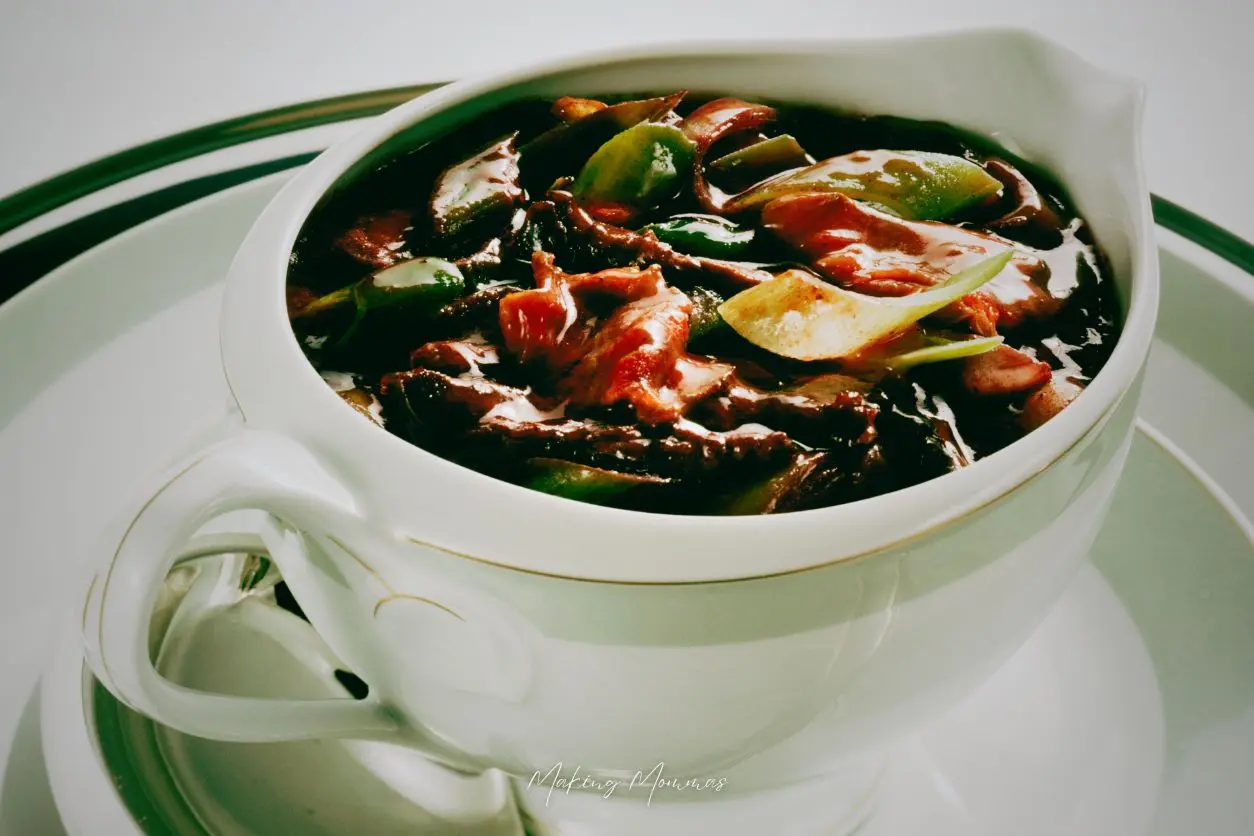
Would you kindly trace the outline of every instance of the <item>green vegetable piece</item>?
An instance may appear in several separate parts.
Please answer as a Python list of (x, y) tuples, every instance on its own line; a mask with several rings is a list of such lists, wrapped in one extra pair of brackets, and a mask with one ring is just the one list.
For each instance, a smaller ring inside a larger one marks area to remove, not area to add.
[(585, 201), (623, 203), (638, 209), (652, 206), (678, 193), (683, 178), (690, 175), (695, 145), (678, 127), (645, 121), (621, 132), (602, 145), (591, 157), (580, 172), (572, 188), (574, 196)]
[(755, 229), (740, 226), (729, 220), (713, 215), (690, 214), (677, 216), (668, 220), (647, 226), (645, 230), (652, 231), (658, 239), (687, 254), (715, 258), (733, 259), (741, 255), (751, 246), (755, 236)]
[(445, 170), (436, 181), (430, 203), (434, 230), (439, 236), (456, 237), (483, 220), (502, 215), (522, 198), (522, 191), (519, 181), (519, 155), (514, 148), (517, 133), (492, 144), (479, 153)]
[(746, 340), (778, 355), (805, 361), (849, 358), (894, 335), (990, 281), (1008, 265), (1014, 252), (1008, 249), (954, 275), (926, 291), (900, 297), (875, 297), (844, 290), (802, 270), (789, 270), (764, 283), (740, 292), (718, 308), (723, 319)]
[(677, 93), (668, 96), (622, 102), (612, 105), (570, 122), (563, 122), (524, 144), (520, 149), (523, 160), (530, 163), (532, 156), (538, 156), (559, 147), (569, 150), (571, 146), (589, 137), (596, 137), (594, 144), (599, 145), (616, 133), (645, 121), (656, 120), (679, 104), (685, 94)]
[(881, 361), (883, 365), (895, 371), (902, 371), (921, 364), (939, 362), (978, 355), (992, 350), (1004, 342), (1003, 336), (981, 337), (956, 340), (939, 337), (927, 336), (923, 347), (889, 357)]
[(352, 302), (354, 285), (348, 285), (317, 298), (297, 311), (295, 317), (311, 317), (325, 312), (343, 307)]
[(747, 170), (759, 170), (769, 168), (785, 170), (814, 164), (814, 160), (791, 134), (783, 134), (762, 141), (730, 153), (710, 163), (710, 168), (717, 171), (735, 172)]
[(455, 264), (439, 258), (426, 257), (408, 260), (376, 272), (351, 285), (326, 294), (303, 308), (299, 315), (304, 317), (350, 306), (356, 309), (352, 321), (334, 345), (343, 346), (354, 337), (370, 314), (383, 311), (429, 316), (464, 292), (466, 284), (463, 274)]
[(642, 485), (657, 485), (668, 484), (670, 480), (662, 477), (618, 472), (556, 459), (536, 458), (529, 461), (536, 473), (525, 485), (530, 488), (554, 495), (596, 504), (605, 504), (626, 492)]
[(799, 171), (786, 172), (755, 185), (733, 198), (725, 207), (732, 212), (753, 208), (785, 195), (799, 193), (841, 193), (855, 199), (876, 203), (902, 218), (920, 220), (941, 220), (976, 202), (1000, 192), (1002, 184), (978, 165), (961, 157), (929, 152), (876, 150), (856, 152), (822, 161)]
[(689, 335), (689, 341), (701, 339), (726, 326), (718, 311), (719, 306), (725, 301), (718, 293), (703, 287), (696, 287), (686, 293), (692, 302), (693, 310), (690, 318)]
[(568, 174), (581, 164), (601, 145), (619, 132), (643, 122), (659, 120), (678, 105), (686, 94), (680, 92), (667, 96), (621, 102), (614, 104), (571, 122), (563, 122), (522, 145), (519, 150), (521, 168), (525, 187), (539, 192), (547, 190), (559, 175)]
[(788, 502), (793, 499), (806, 481), (816, 470), (825, 458), (824, 453), (799, 453), (782, 469), (761, 479), (730, 499), (722, 510), (723, 515), (760, 515), (785, 510)]
[(433, 257), (423, 257), (409, 260), (377, 272), (354, 285), (353, 296), (359, 312), (397, 306), (424, 308), (433, 313), (465, 291), (465, 280), (459, 268), (450, 261)]

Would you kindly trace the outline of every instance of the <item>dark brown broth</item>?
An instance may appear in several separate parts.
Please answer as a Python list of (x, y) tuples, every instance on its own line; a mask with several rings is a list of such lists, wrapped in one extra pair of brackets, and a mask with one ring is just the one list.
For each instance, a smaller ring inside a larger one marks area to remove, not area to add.
[[(1022, 399), (973, 395), (961, 383), (961, 361), (918, 366), (904, 376), (884, 378), (867, 397), (880, 408), (878, 451), (871, 460), (852, 450), (848, 425), (835, 429), (826, 446), (807, 437), (806, 447), (850, 452), (833, 471), (792, 502), (789, 509), (836, 504), (917, 484), (953, 469), (955, 456), (975, 459), (990, 455), (1024, 435), (1018, 419)], [(439, 172), (515, 130), (521, 145), (556, 124), (547, 101), (522, 101), (506, 105), (385, 164), (335, 193), (309, 217), (292, 254), (289, 285), (321, 296), (370, 275), (372, 268), (345, 255), (334, 242), (362, 216), (400, 209), (414, 212), (415, 222), (406, 239), (408, 254), (456, 259), (471, 252), (438, 240), (426, 215), (427, 202)], [(1050, 364), (1058, 375), (1082, 384), (1090, 380), (1107, 360), (1118, 334), (1121, 314), (1107, 266), (1083, 225), (1073, 221), (1064, 231), (1062, 245), (1048, 252), (1054, 282), (1074, 280), (1076, 287), (1062, 311), (1048, 319), (1030, 320), (1006, 333), (1006, 343)], [(1016, 165), (1064, 220), (1075, 218), (1066, 194), (1052, 177), (986, 141), (941, 124), (847, 114), (808, 106), (784, 104), (770, 134), (792, 133), (815, 159), (875, 148), (939, 151), (982, 162), (994, 156)], [(581, 456), (577, 442), (548, 444), (473, 439), (437, 418), (418, 424), (385, 411), (386, 428), (436, 454), (497, 477), (524, 484), (532, 475), (530, 457), (555, 455), (602, 466), (603, 460)], [(358, 389), (376, 396), (381, 375), (409, 368), (409, 352), (429, 340), (457, 336), (447, 323), (393, 324), (372, 333), (368, 344), (348, 356), (329, 358), (319, 348), (322, 335), (344, 325), (331, 317), (297, 331), (310, 360), (319, 370), (349, 373)], [(642, 510), (670, 513), (721, 513), (734, 498), (773, 473), (779, 462), (686, 475), (671, 484), (632, 491), (611, 504)], [(730, 332), (700, 345), (701, 353), (753, 364), (776, 386), (815, 369), (767, 354)], [(490, 282), (532, 287), (532, 269), (525, 253), (508, 253)], [(558, 255), (558, 265), (569, 272), (589, 272), (623, 264), (576, 247)], [(799, 255), (760, 231), (747, 261), (797, 264)], [(633, 228), (682, 213), (702, 211), (689, 192), (632, 221)], [(505, 357), (491, 375), (502, 383), (525, 385), (536, 382), (530, 370)], [(633, 415), (620, 404), (580, 416), (610, 423), (634, 424)], [(973, 210), (954, 221), (976, 228), (997, 214), (998, 206)], [(689, 97), (677, 111), (683, 116), (710, 97)], [(667, 427), (639, 427), (645, 437), (666, 436)], [(574, 176), (583, 161), (576, 158), (563, 173)], [(488, 310), (483, 329), (492, 332), (491, 314)]]

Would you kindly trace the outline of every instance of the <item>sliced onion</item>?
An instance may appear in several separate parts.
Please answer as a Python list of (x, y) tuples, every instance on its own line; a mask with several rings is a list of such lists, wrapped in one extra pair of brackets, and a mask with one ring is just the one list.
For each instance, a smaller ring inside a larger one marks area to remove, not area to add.
[(1013, 250), (1006, 250), (954, 275), (924, 292), (901, 297), (875, 297), (846, 291), (803, 270), (789, 270), (762, 284), (741, 292), (718, 307), (722, 318), (746, 340), (770, 352), (794, 359), (810, 361), (851, 357), (892, 336), (987, 283), (1001, 272), (1013, 256)]
[(992, 350), (1004, 342), (1003, 336), (994, 336), (954, 340), (933, 337), (927, 338), (929, 345), (885, 358), (881, 364), (895, 371), (900, 371), (922, 364), (946, 361), (978, 355)]

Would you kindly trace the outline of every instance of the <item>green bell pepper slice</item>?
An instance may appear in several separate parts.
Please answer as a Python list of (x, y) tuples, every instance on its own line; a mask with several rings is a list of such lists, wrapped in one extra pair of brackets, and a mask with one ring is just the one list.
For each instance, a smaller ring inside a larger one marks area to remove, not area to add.
[(714, 215), (690, 214), (676, 216), (670, 219), (644, 227), (644, 231), (652, 231), (657, 238), (680, 252), (697, 256), (725, 259), (734, 259), (744, 254), (751, 246), (755, 238), (755, 230)]
[(727, 327), (718, 310), (719, 306), (723, 304), (724, 300), (718, 293), (703, 287), (696, 287), (686, 292), (692, 304), (692, 313), (690, 317), (689, 332), (689, 341), (695, 341), (710, 335), (723, 328)]
[(690, 176), (695, 145), (678, 127), (658, 123), (644, 122), (622, 131), (603, 144), (589, 159), (576, 178), (571, 190), (575, 198), (592, 203), (624, 204), (636, 209), (649, 208), (676, 194), (684, 178)]
[(582, 164), (597, 148), (616, 134), (637, 124), (649, 121), (660, 121), (678, 105), (684, 96), (684, 91), (670, 95), (638, 100), (632, 100), (610, 105), (573, 121), (564, 121), (525, 143), (519, 148), (521, 173), (524, 186), (534, 193), (541, 193), (549, 188), (558, 176), (572, 173), (575, 167)]
[(875, 150), (857, 152), (824, 160), (799, 171), (786, 172), (764, 181), (735, 196), (725, 205), (728, 212), (736, 212), (758, 207), (778, 197), (799, 193), (841, 193), (851, 198), (874, 203), (903, 218), (914, 220), (944, 220), (960, 210), (1000, 192), (1003, 184), (978, 165), (962, 157), (931, 152)]
[(659, 476), (632, 474), (579, 464), (559, 459), (536, 458), (529, 461), (535, 472), (533, 476), (525, 483), (526, 487), (554, 495), (595, 504), (606, 504), (630, 490), (645, 485), (667, 485), (671, 480)]
[(824, 460), (826, 454), (810, 452), (795, 455), (784, 467), (761, 478), (727, 500), (720, 510), (721, 515), (737, 516), (770, 514), (779, 511), (782, 504), (793, 495), (814, 472)]
[(355, 311), (351, 323), (335, 345), (342, 346), (354, 338), (369, 316), (377, 312), (402, 313), (428, 317), (466, 291), (466, 281), (460, 269), (451, 262), (433, 256), (408, 260), (376, 272), (353, 284), (320, 297), (300, 310), (298, 316), (308, 317), (351, 306)]
[(519, 156), (514, 147), (517, 132), (490, 145), (479, 153), (445, 170), (436, 181), (430, 202), (430, 208), (434, 231), (442, 237), (457, 237), (485, 220), (503, 215), (523, 197), (519, 179)]

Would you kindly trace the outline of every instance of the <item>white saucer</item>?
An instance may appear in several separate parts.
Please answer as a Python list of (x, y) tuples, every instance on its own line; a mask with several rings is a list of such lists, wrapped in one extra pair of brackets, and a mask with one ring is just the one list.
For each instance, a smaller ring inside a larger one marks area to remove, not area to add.
[[(1087, 568), (1060, 608), (1020, 654), (959, 711), (918, 738), (894, 758), (866, 834), (948, 833), (1141, 833), (1152, 812), (1164, 762), (1163, 714), (1153, 666), (1134, 623), (1098, 572)], [(111, 802), (119, 830), (138, 810), (173, 834), (372, 833), (488, 835), (510, 832), (508, 820), (475, 826), (443, 820), (421, 809), (365, 769), (350, 747), (337, 743), (247, 745), (206, 742), (159, 727), (117, 704), (82, 668), (77, 624), (70, 622), (64, 643), (45, 679), (45, 741), (57, 796), (75, 799), (63, 806), (71, 832), (101, 833), (102, 809), (84, 802), (83, 789), (100, 783), (95, 751), (100, 751), (129, 811)], [(157, 614), (162, 672), (189, 686), (234, 694), (313, 697), (344, 694), (330, 670), (309, 662), (314, 635), (305, 623), (274, 604), (277, 574), (271, 566), (257, 588), (239, 594), (245, 560), (204, 558), (193, 586), (189, 566), (172, 579), (163, 609)], [(1142, 443), (1145, 462), (1174, 466), (1156, 447)], [(1144, 505), (1121, 503), (1122, 527), (1147, 510)], [(223, 589), (235, 603), (205, 613), (192, 601), (224, 604)], [(438, 791), (443, 776), (433, 770), (421, 780)], [(1017, 821), (1023, 810), (1039, 810), (1030, 824)], [(90, 710), (94, 727), (74, 720)], [(801, 833), (781, 824), (773, 834)]]
[[(1254, 532), (1243, 515), (1254, 511), (1254, 378), (1247, 369), (1254, 352), (1254, 278), (1173, 233), (1163, 232), (1164, 298), (1162, 320), (1146, 383), (1142, 429), (1094, 558), (1055, 612), (1019, 655), (958, 710), (917, 738), (892, 760), (880, 798), (861, 836), (1054, 834), (1224, 836), (1248, 833), (1254, 807)], [(83, 545), (142, 475), (214, 431), (230, 402), (218, 367), (214, 327), (219, 290), (213, 283), (252, 218), (287, 175), (276, 175), (198, 202), (130, 231), (76, 260), (0, 309), (0, 371), (9, 403), (0, 404), (0, 473), (20, 490), (17, 503), (0, 505), (8, 559), (0, 567), (0, 633), (16, 661), (0, 695), (0, 734), (7, 740), (30, 684), (30, 664), (49, 659), (42, 697), (43, 741), (49, 776), (66, 828), (74, 835), (173, 833), (450, 833), (445, 824), (389, 790), (335, 744), (228, 745), (186, 740), (129, 713), (87, 678), (72, 640), (48, 659), (47, 631), (58, 617), (70, 634), (78, 630), (65, 608), (84, 556)], [(247, 640), (210, 620), (207, 633), (189, 632), (198, 683), (240, 684), (243, 666), (262, 666), (273, 678), (245, 677), (251, 687), (288, 687), (279, 646)], [(20, 836), (57, 832), (54, 822), (40, 822)]]

